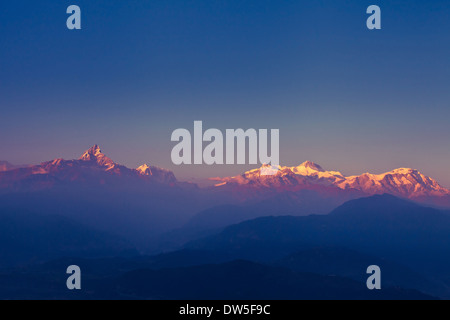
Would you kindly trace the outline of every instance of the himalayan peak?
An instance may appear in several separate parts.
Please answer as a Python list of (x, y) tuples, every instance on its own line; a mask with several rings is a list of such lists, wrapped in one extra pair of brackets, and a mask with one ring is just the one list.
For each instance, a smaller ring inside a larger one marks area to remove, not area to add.
[(301, 164), (298, 168), (302, 168), (309, 169), (322, 172), (326, 171), (319, 165), (313, 162), (309, 161), (305, 161), (305, 162)]
[(83, 155), (78, 159), (81, 161), (87, 161), (96, 162), (98, 165), (103, 166), (110, 168), (114, 167), (116, 164), (109, 158), (103, 154), (99, 146), (95, 145), (83, 153)]
[(150, 166), (146, 164), (144, 164), (136, 169), (136, 170), (140, 175), (144, 176), (148, 176), (161, 181), (167, 181), (165, 182), (175, 183), (176, 179), (173, 173), (169, 170), (153, 166)]

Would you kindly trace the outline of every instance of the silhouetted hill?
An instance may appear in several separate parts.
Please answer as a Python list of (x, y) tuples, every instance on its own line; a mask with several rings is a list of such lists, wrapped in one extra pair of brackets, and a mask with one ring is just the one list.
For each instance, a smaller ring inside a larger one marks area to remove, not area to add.
[[(339, 205), (350, 199), (356, 198), (358, 194), (347, 191), (338, 190), (334, 193), (324, 194), (317, 190), (299, 190), (294, 192), (286, 190), (282, 192), (275, 192), (268, 190), (259, 195), (262, 199), (255, 200), (251, 196), (249, 201), (241, 202), (237, 205), (228, 204), (215, 206), (202, 211), (193, 216), (185, 225), (181, 227), (163, 234), (154, 241), (153, 251), (163, 250), (165, 251), (178, 249), (185, 243), (195, 239), (212, 235), (221, 231), (227, 226), (262, 217), (291, 215), (296, 216), (304, 216), (314, 214), (327, 214)], [(217, 192), (223, 196), (227, 192)]]
[[(386, 281), (390, 277), (399, 274), (391, 274), (389, 270), (399, 271), (401, 279), (407, 279), (412, 272), (377, 258), (368, 257), (343, 249), (334, 248), (330, 251), (320, 249), (313, 252), (301, 252), (278, 261), (276, 265), (263, 264), (240, 260), (234, 260), (219, 253), (184, 250), (155, 256), (141, 256), (91, 259), (81, 258), (64, 258), (42, 264), (8, 270), (0, 271), (0, 299), (177, 299), (286, 299), (290, 300), (297, 299), (427, 299), (431, 297), (414, 290), (407, 290), (398, 285), (399, 281)], [(367, 262), (380, 262), (383, 269), (383, 286), (381, 291), (369, 291), (365, 286)], [(65, 288), (66, 275), (65, 271), (68, 265), (79, 265), (82, 271), (82, 291), (70, 291)], [(423, 279), (419, 276), (415, 275), (415, 285)], [(334, 258), (340, 261), (333, 267)], [(340, 271), (329, 273), (330, 269)], [(346, 273), (345, 277), (338, 273)]]
[(273, 267), (252, 262), (239, 260), (221, 264), (214, 264), (189, 267), (154, 270), (150, 269), (135, 270), (111, 277), (97, 276), (83, 276), (81, 291), (70, 291), (65, 288), (65, 269), (61, 268), (60, 273), (24, 273), (0, 274), (0, 299), (133, 299), (156, 300), (288, 300), (336, 299), (340, 300), (349, 299), (386, 299), (417, 300), (432, 299), (432, 297), (414, 290), (387, 287), (380, 290), (369, 291), (364, 283), (336, 276), (325, 276), (309, 273), (298, 273), (285, 268)]
[(217, 235), (189, 243), (186, 247), (211, 251), (223, 252), (238, 258), (265, 261), (280, 259), (289, 254), (319, 246), (340, 247), (351, 249), (366, 254), (384, 258), (407, 266), (411, 269), (422, 274), (431, 275), (434, 279), (448, 286), (446, 282), (450, 268), (450, 243), (449, 239), (450, 229), (450, 215), (446, 212), (420, 206), (411, 202), (386, 195), (381, 195), (351, 201), (336, 209), (329, 216), (287, 217), (267, 217), (244, 222), (227, 228)]
[(376, 265), (380, 267), (382, 271), (382, 282), (383, 286), (392, 287), (413, 288), (423, 292), (441, 296), (448, 294), (444, 285), (433, 281), (403, 265), (390, 261), (386, 259), (364, 254), (343, 248), (333, 247), (317, 247), (291, 254), (275, 262), (274, 265), (288, 268), (294, 271), (315, 273), (323, 275), (333, 275), (352, 279), (364, 283), (367, 279), (368, 275), (366, 273), (367, 267), (371, 265)]
[(267, 266), (246, 261), (235, 261), (218, 265), (208, 265), (176, 269), (165, 269), (157, 271), (149, 270), (139, 270), (128, 273), (118, 278), (115, 283), (116, 287), (120, 288), (120, 294), (128, 297), (150, 299), (184, 299), (229, 300), (254, 299), (258, 300), (275, 299), (295, 300), (300, 299), (424, 299), (431, 298), (418, 292), (414, 291), (386, 288), (388, 289), (376, 292), (368, 290), (365, 285), (345, 278), (321, 276), (313, 274), (297, 273), (287, 269)]
[(132, 245), (122, 238), (87, 227), (62, 216), (54, 215), (38, 215), (33, 213), (29, 213), (10, 211), (2, 211), (0, 214), (0, 241), (1, 245), (0, 254), (0, 267), (15, 266), (13, 265), (41, 262), (65, 256), (95, 257), (112, 256), (136, 252)]
[(155, 270), (167, 268), (179, 268), (209, 264), (223, 263), (234, 259), (218, 253), (202, 251), (186, 250), (177, 251), (151, 256), (142, 256), (138, 255), (118, 257), (94, 258), (66, 257), (46, 262), (41, 264), (20, 268), (21, 271), (25, 271), (31, 273), (37, 272), (41, 273), (56, 274), (70, 265), (78, 265), (83, 271), (83, 275), (94, 278), (96, 277), (117, 276), (123, 273), (139, 269), (151, 269)]

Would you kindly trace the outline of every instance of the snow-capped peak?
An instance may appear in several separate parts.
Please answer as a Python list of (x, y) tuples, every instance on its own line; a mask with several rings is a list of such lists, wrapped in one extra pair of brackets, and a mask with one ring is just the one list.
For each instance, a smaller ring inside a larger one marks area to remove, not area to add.
[(314, 171), (323, 172), (325, 171), (321, 166), (313, 162), (309, 161), (306, 161), (299, 166), (295, 168), (302, 169), (310, 169)]
[(150, 166), (146, 164), (144, 164), (136, 169), (139, 175), (143, 176), (150, 177), (155, 180), (162, 182), (169, 183), (176, 183), (177, 181), (172, 171), (154, 166)]
[(84, 161), (89, 161), (96, 162), (98, 165), (103, 166), (110, 168), (114, 167), (115, 163), (109, 158), (103, 154), (99, 146), (97, 144), (92, 147), (83, 153), (83, 154), (79, 159), (79, 160)]
[(97, 158), (98, 156), (102, 154), (100, 147), (97, 144), (95, 145), (84, 152), (82, 156), (81, 156), (79, 160), (90, 161)]
[(343, 179), (344, 177), (340, 172), (334, 171), (328, 171), (324, 170), (321, 166), (310, 161), (307, 161), (296, 167), (284, 167), (287, 169), (291, 171), (297, 175), (308, 176), (315, 176), (320, 179), (325, 178), (331, 178), (333, 181), (337, 179)]

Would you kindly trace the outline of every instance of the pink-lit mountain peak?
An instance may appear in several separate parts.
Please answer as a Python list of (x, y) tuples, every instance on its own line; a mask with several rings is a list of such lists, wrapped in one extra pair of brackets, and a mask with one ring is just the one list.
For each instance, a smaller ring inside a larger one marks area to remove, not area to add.
[(85, 161), (94, 162), (101, 166), (104, 166), (110, 168), (115, 166), (116, 165), (113, 160), (112, 160), (103, 154), (100, 147), (97, 144), (85, 151), (81, 157), (78, 159), (81, 161)]
[(299, 166), (296, 168), (300, 168), (300, 167), (313, 170), (320, 172), (324, 172), (325, 170), (319, 165), (313, 162), (309, 161), (306, 161)]
[(144, 164), (136, 169), (136, 172), (142, 176), (152, 177), (153, 178), (158, 180), (167, 182), (171, 183), (175, 183), (177, 181), (173, 173), (169, 170), (153, 166), (150, 166), (146, 164)]
[(88, 161), (93, 159), (102, 154), (102, 153), (101, 149), (97, 144), (95, 145), (84, 152), (82, 156), (81, 156), (79, 160), (83, 160)]

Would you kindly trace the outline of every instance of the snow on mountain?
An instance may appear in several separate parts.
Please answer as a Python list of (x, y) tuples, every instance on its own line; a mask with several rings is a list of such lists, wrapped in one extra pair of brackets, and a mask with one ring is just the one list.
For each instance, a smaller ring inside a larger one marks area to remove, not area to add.
[(98, 164), (100, 166), (106, 167), (108, 171), (117, 165), (109, 158), (103, 154), (99, 146), (98, 145), (94, 145), (94, 146), (87, 150), (79, 159), (81, 161), (93, 162)]
[(145, 164), (141, 166), (136, 169), (136, 171), (142, 175), (150, 176), (153, 175), (151, 168), (151, 167), (146, 164)]
[(450, 191), (442, 186), (435, 180), (422, 174), (417, 170), (406, 168), (401, 168), (389, 172), (377, 175), (366, 173), (359, 176), (353, 176), (349, 177), (344, 181), (338, 184), (339, 187), (343, 189), (352, 188), (361, 190), (367, 193), (374, 194), (389, 193), (409, 197), (432, 196), (442, 196), (449, 195)]
[(99, 145), (95, 145), (84, 152), (78, 160), (71, 160), (57, 159), (29, 167), (0, 172), (0, 187), (7, 188), (18, 183), (27, 184), (34, 184), (38, 181), (46, 187), (55, 183), (63, 181), (93, 182), (104, 184), (112, 181), (113, 178), (126, 177), (146, 181), (171, 184), (178, 183), (172, 171), (146, 165), (142, 166), (137, 169), (130, 169), (122, 165), (116, 163), (111, 159), (102, 153)]
[[(381, 174), (373, 174), (367, 173), (356, 176), (344, 176), (341, 172), (324, 170), (321, 166), (310, 161), (306, 161), (298, 166), (290, 167), (280, 165), (275, 175), (262, 175), (261, 172), (270, 169), (270, 166), (264, 165), (260, 168), (251, 170), (237, 176), (211, 179), (217, 182), (215, 190), (229, 190), (245, 198), (251, 198), (256, 193), (276, 191), (289, 191), (312, 190), (327, 195), (333, 194), (340, 197), (344, 194), (363, 195), (368, 195), (388, 193), (394, 195), (427, 202), (430, 198), (434, 198), (433, 203), (437, 203), (435, 198), (439, 198), (439, 205), (450, 206), (450, 191), (441, 186), (436, 180), (426, 176), (414, 169), (402, 168)], [(83, 153), (79, 159), (75, 160), (56, 159), (33, 166), (15, 168), (5, 162), (0, 162), (0, 188), (9, 189), (12, 185), (16, 189), (27, 188), (31, 185), (38, 188), (51, 186), (56, 183), (67, 182), (75, 182), (109, 184), (124, 183), (123, 178), (129, 178), (131, 183), (137, 181), (162, 183), (170, 185), (180, 184), (171, 171), (145, 164), (135, 169), (131, 169), (116, 163), (104, 154), (98, 145), (94, 145)]]
[(360, 191), (366, 194), (380, 194), (387, 193), (404, 197), (413, 198), (428, 196), (446, 196), (450, 195), (450, 191), (439, 185), (437, 181), (424, 175), (417, 170), (406, 168), (402, 168), (378, 175), (367, 173), (357, 176), (351, 176), (347, 177), (337, 171), (326, 171), (320, 166), (312, 162), (308, 161), (296, 167), (284, 167), (280, 166), (278, 171), (275, 175), (269, 176), (261, 175), (261, 171), (268, 167), (263, 165), (261, 168), (248, 171), (241, 175), (233, 177), (217, 178), (212, 179), (219, 182), (216, 187), (234, 186), (238, 185), (247, 187), (293, 189), (303, 186), (317, 186), (336, 187), (342, 190), (355, 190)]
[(140, 175), (145, 176), (151, 177), (161, 182), (171, 183), (175, 183), (177, 181), (174, 174), (170, 171), (165, 169), (153, 166), (149, 166), (145, 164), (136, 169), (136, 170)]
[(346, 179), (340, 172), (330, 171), (326, 171), (321, 167), (313, 162), (307, 161), (296, 167), (287, 167), (279, 166), (275, 175), (262, 175), (261, 172), (270, 166), (264, 165), (261, 168), (250, 170), (239, 176), (222, 178), (213, 178), (213, 180), (219, 181), (221, 185), (231, 184), (246, 185), (258, 187), (273, 187), (271, 188), (290, 186), (318, 184), (328, 186), (332, 186), (344, 181)]

